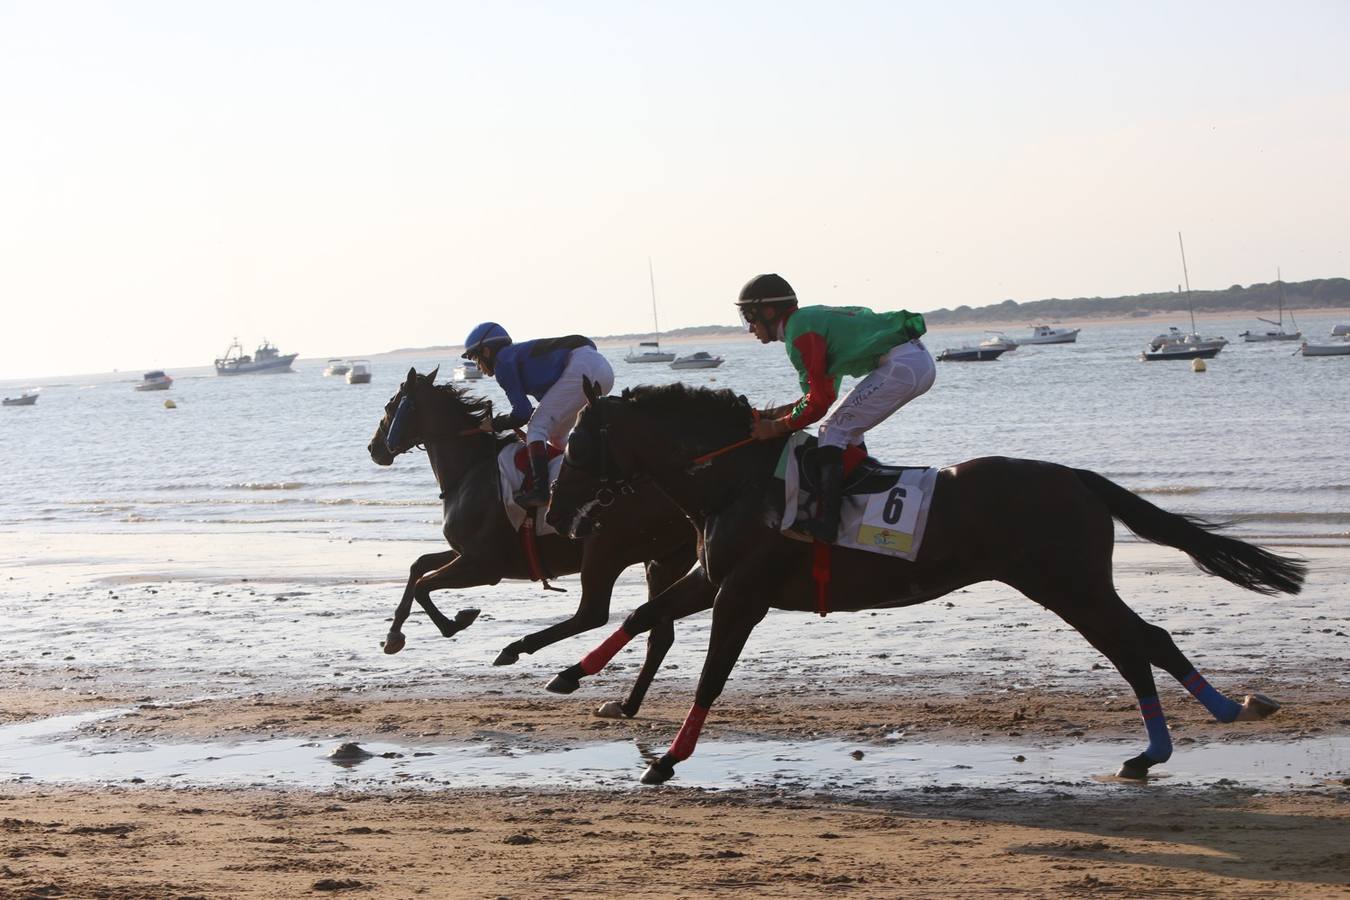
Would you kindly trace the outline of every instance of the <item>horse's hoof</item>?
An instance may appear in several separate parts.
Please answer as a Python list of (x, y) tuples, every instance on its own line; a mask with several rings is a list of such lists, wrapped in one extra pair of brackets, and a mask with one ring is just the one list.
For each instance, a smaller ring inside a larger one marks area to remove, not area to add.
[(660, 760), (649, 765), (641, 779), (641, 784), (655, 785), (664, 783), (674, 776), (674, 768), (673, 763), (667, 761), (667, 758), (663, 756)]
[(618, 701), (607, 701), (595, 709), (594, 715), (601, 718), (614, 719), (630, 718), (630, 717), (624, 710), (622, 704)]
[(1143, 781), (1149, 778), (1149, 768), (1155, 763), (1143, 753), (1122, 764), (1117, 772), (1116, 777), (1133, 780)]
[(455, 616), (453, 621), (462, 629), (469, 627), (479, 616), (481, 610), (474, 608), (468, 608), (459, 611)]
[(502, 650), (494, 661), (493, 666), (500, 666), (513, 665), (519, 661), (519, 653), (514, 644), (507, 647)]
[(405, 636), (400, 632), (393, 632), (391, 631), (382, 643), (383, 650), (385, 654), (393, 655), (402, 650), (406, 644)]
[(1266, 696), (1259, 694), (1252, 694), (1245, 697), (1236, 721), (1257, 721), (1265, 718), (1273, 714), (1281, 708), (1281, 704)]
[(575, 692), (580, 686), (580, 682), (564, 673), (561, 673), (553, 677), (546, 686), (546, 690), (553, 693), (566, 695)]

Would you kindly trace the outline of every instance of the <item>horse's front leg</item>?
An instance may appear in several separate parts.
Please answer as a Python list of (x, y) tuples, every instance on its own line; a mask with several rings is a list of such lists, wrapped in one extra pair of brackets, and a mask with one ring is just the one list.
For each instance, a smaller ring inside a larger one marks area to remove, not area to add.
[(708, 711), (719, 696), (753, 629), (763, 618), (768, 610), (767, 595), (761, 590), (736, 590), (725, 584), (717, 595), (714, 607), (710, 640), (694, 703), (670, 748), (659, 760), (648, 767), (641, 780), (645, 784), (661, 784), (673, 777), (675, 764), (689, 758), (693, 753)]
[[(420, 559), (415, 563), (410, 584), (410, 593), (444, 637), (452, 637), (475, 621), (480, 611), (476, 608), (461, 609), (452, 620), (442, 614), (431, 600), (430, 593), (437, 590), (496, 584), (502, 578), (495, 567), (463, 556), (454, 551), (441, 554), (431, 554)], [(409, 613), (410, 604), (406, 595), (398, 610), (385, 649), (385, 653), (394, 653), (403, 647), (403, 636), (399, 629)], [(418, 574), (417, 567), (425, 560), (434, 560), (438, 558), (449, 560), (432, 571)], [(396, 638), (398, 642), (392, 650), (388, 644)]]
[(596, 715), (609, 718), (630, 717), (636, 714), (652, 681), (673, 641), (673, 621), (710, 608), (716, 593), (700, 565), (654, 599), (634, 610), (617, 630), (576, 664), (558, 674), (546, 687), (554, 693), (570, 694), (579, 687), (581, 679), (599, 672), (633, 638), (645, 632), (650, 632), (645, 660), (636, 682), (625, 702), (609, 701), (597, 709)]
[(618, 576), (626, 566), (608, 556), (604, 551), (594, 552), (593, 545), (588, 545), (584, 553), (581, 572), (582, 592), (576, 612), (567, 619), (513, 642), (503, 649), (494, 661), (494, 665), (511, 665), (517, 663), (522, 653), (529, 654), (571, 636), (605, 625), (608, 620), (613, 587)]
[[(396, 608), (386, 639), (382, 643), (385, 654), (396, 654), (404, 648), (407, 641), (401, 629), (411, 612), (416, 582), (425, 574), (449, 564), (459, 555), (454, 549), (421, 556), (411, 565), (409, 577), (402, 597)], [(430, 615), (441, 616), (428, 599), (423, 605)]]

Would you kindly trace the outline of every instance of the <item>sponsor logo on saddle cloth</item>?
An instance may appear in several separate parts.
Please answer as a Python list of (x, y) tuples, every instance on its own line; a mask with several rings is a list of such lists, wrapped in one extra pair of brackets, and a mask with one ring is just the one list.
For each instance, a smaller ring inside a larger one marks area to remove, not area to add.
[[(529, 467), (527, 446), (523, 443), (504, 445), (498, 456), (499, 484), (502, 501), (512, 529), (518, 531), (529, 513), (514, 502), (514, 495), (522, 490)], [(549, 462), (550, 481), (557, 480), (562, 462), (561, 452), (550, 445), (549, 450), (550, 457)], [(545, 521), (545, 516), (536, 516), (535, 535), (557, 534), (556, 530)]]
[[(869, 461), (860, 465), (873, 467), (855, 488), (850, 489), (850, 476), (845, 477), (845, 495), (841, 504), (841, 522), (836, 545), (914, 561), (920, 551), (938, 467), (877, 467)], [(779, 460), (775, 475), (784, 480), (785, 506), (780, 531), (799, 536), (792, 527), (798, 518), (807, 514), (806, 504), (815, 502), (809, 491), (803, 488), (799, 470), (800, 456), (798, 449), (815, 441), (801, 431), (790, 437)]]

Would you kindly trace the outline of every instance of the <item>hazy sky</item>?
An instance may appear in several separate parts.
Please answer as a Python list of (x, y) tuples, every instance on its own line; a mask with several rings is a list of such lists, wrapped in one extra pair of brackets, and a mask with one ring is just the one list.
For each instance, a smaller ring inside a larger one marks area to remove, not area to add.
[(1350, 2), (1294, 3), (514, 2), (0, 2), (0, 377), (209, 364), (236, 334), (250, 350), (263, 336), (305, 356), (369, 354), (400, 347), (460, 343), (473, 323), (492, 317), (521, 339), (570, 332), (613, 334), (652, 327), (647, 258), (653, 259), (662, 328), (736, 321), (730, 302), (752, 274), (777, 270), (810, 302), (916, 308), (1173, 289), (1181, 279), (1175, 233), (1184, 231), (1193, 288), (1272, 280), (1350, 275)]

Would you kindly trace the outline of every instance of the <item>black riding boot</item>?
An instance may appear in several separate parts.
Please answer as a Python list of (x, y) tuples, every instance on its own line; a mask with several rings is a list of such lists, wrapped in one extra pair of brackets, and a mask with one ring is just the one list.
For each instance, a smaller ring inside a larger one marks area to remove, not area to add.
[(807, 531), (818, 540), (831, 544), (836, 540), (839, 527), (843, 470), (841, 447), (824, 446), (817, 449), (817, 507), (815, 516), (806, 522)]
[(547, 444), (542, 441), (535, 441), (528, 445), (532, 484), (530, 488), (517, 493), (514, 497), (516, 504), (527, 509), (547, 507), (550, 499), (550, 479)]

